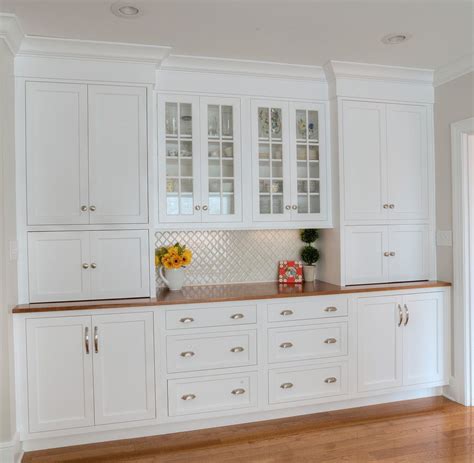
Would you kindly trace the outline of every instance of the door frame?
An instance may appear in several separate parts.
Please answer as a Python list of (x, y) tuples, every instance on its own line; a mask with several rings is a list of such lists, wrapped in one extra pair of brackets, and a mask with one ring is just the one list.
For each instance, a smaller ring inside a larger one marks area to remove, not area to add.
[(474, 117), (451, 123), (452, 190), (453, 230), (453, 304), (454, 373), (450, 383), (453, 390), (452, 394), (457, 401), (467, 406), (474, 405), (474, 315), (472, 311), (474, 304), (474, 293), (471, 289), (471, 279), (474, 268), (474, 250), (470, 248), (470, 236), (474, 236), (474, 217), (470, 217), (469, 210), (469, 202), (474, 200), (473, 191), (469, 192), (469, 169), (470, 168), (468, 138), (474, 134)]

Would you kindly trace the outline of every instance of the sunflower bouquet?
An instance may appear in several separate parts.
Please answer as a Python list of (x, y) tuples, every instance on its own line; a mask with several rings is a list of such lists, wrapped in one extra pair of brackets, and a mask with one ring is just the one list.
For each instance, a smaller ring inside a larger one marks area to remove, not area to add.
[(167, 269), (178, 269), (190, 265), (192, 260), (192, 253), (190, 249), (186, 248), (186, 246), (178, 243), (170, 246), (164, 246), (156, 249), (155, 254), (155, 267), (163, 266)]

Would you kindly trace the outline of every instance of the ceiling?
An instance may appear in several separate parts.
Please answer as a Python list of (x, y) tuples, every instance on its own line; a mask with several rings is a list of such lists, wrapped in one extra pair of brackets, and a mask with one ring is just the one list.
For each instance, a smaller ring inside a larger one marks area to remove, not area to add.
[[(269, 61), (298, 64), (323, 65), (328, 59), (436, 69), (473, 52), (474, 22), (474, 0), (193, 0), (132, 0), (128, 2), (140, 8), (143, 14), (135, 19), (120, 19), (110, 12), (113, 0), (0, 0), (0, 11), (16, 13), (26, 34), (69, 38), (126, 42), (172, 46), (173, 54)], [(380, 40), (385, 34), (397, 32), (409, 33), (413, 38), (399, 45), (383, 45)]]

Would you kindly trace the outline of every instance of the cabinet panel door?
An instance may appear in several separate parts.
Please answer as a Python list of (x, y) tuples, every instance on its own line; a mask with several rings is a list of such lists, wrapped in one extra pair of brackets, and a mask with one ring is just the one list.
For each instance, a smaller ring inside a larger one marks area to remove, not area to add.
[(309, 220), (325, 220), (327, 216), (327, 188), (326, 141), (325, 106), (320, 104), (290, 103), (290, 130), (291, 160), (292, 220), (302, 221)]
[(240, 123), (240, 100), (229, 98), (200, 98), (201, 142), (201, 154), (202, 222), (237, 222), (242, 220), (241, 149), (240, 142), (241, 138)]
[(387, 256), (389, 244), (387, 226), (355, 226), (351, 227), (346, 227), (345, 233), (346, 277), (346, 284), (364, 284), (384, 282), (388, 281), (389, 257)]
[(391, 297), (380, 297), (362, 298), (358, 300), (357, 312), (358, 348), (358, 392), (396, 387), (402, 385), (402, 326), (398, 326), (401, 314), (400, 298)]
[(144, 230), (118, 230), (116, 231), (104, 231), (90, 232), (91, 290), (94, 299), (123, 298), (149, 296), (149, 263), (148, 232)]
[(57, 318), (44, 318), (27, 320), (27, 365), (28, 387), (29, 432), (49, 431), (89, 426), (94, 424), (92, 365), (91, 322), (90, 317), (59, 317)]
[(147, 172), (147, 119), (146, 92), (145, 88), (96, 85), (88, 87), (89, 113), (89, 185), (90, 205), (96, 208), (90, 215), (91, 223), (148, 223)]
[(199, 129), (199, 97), (172, 95), (159, 95), (158, 100), (158, 170), (159, 186), (159, 221), (166, 223), (201, 222), (202, 209), (201, 198), (201, 189)]
[(88, 199), (87, 102), (87, 85), (38, 82), (26, 82), (26, 144), (28, 225), (55, 224), (89, 224)]
[(30, 302), (43, 302), (90, 299), (90, 274), (91, 270), (89, 264), (90, 257), (88, 232), (34, 232), (28, 234), (29, 289)]
[(391, 104), (387, 106), (387, 144), (388, 200), (390, 204), (389, 217), (395, 219), (428, 219), (428, 158), (427, 135), (427, 117), (426, 108), (421, 106), (396, 105)]
[(405, 296), (403, 300), (406, 313), (403, 331), (403, 385), (409, 385), (443, 380), (445, 375), (444, 370), (444, 322), (443, 295), (439, 292)]
[(252, 130), (251, 135), (252, 139), (253, 217), (255, 221), (278, 222), (291, 220), (291, 164), (289, 146), (289, 129), (288, 104), (284, 102), (253, 100), (251, 104), (252, 118)]
[(394, 225), (389, 227), (389, 247), (391, 254), (389, 260), (389, 277), (390, 281), (404, 281), (425, 280), (429, 279), (429, 265), (430, 257), (429, 234), (429, 225)]
[(101, 315), (92, 317), (94, 360), (94, 387), (95, 419), (96, 425), (150, 419), (155, 417), (155, 403), (153, 317), (153, 313), (131, 313), (129, 314)]
[(383, 209), (387, 201), (386, 179), (387, 175), (386, 156), (386, 105), (378, 103), (344, 101), (342, 105), (342, 135), (343, 171), (344, 197), (345, 216), (346, 220), (363, 220), (384, 219), (387, 215), (387, 209)]

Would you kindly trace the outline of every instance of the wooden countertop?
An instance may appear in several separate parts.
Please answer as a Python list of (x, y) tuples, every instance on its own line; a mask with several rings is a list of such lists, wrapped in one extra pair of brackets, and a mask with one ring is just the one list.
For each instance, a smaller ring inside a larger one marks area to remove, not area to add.
[(82, 310), (91, 310), (113, 308), (151, 307), (165, 305), (238, 301), (292, 297), (344, 294), (398, 290), (404, 290), (428, 288), (449, 287), (451, 283), (439, 281), (429, 281), (353, 286), (343, 287), (316, 280), (314, 283), (305, 283), (301, 285), (286, 285), (275, 282), (197, 286), (184, 287), (183, 290), (174, 292), (164, 289), (158, 291), (156, 298), (146, 298), (111, 300), (102, 300), (71, 302), (43, 303), (19, 305), (12, 310), (13, 314), (44, 312)]

